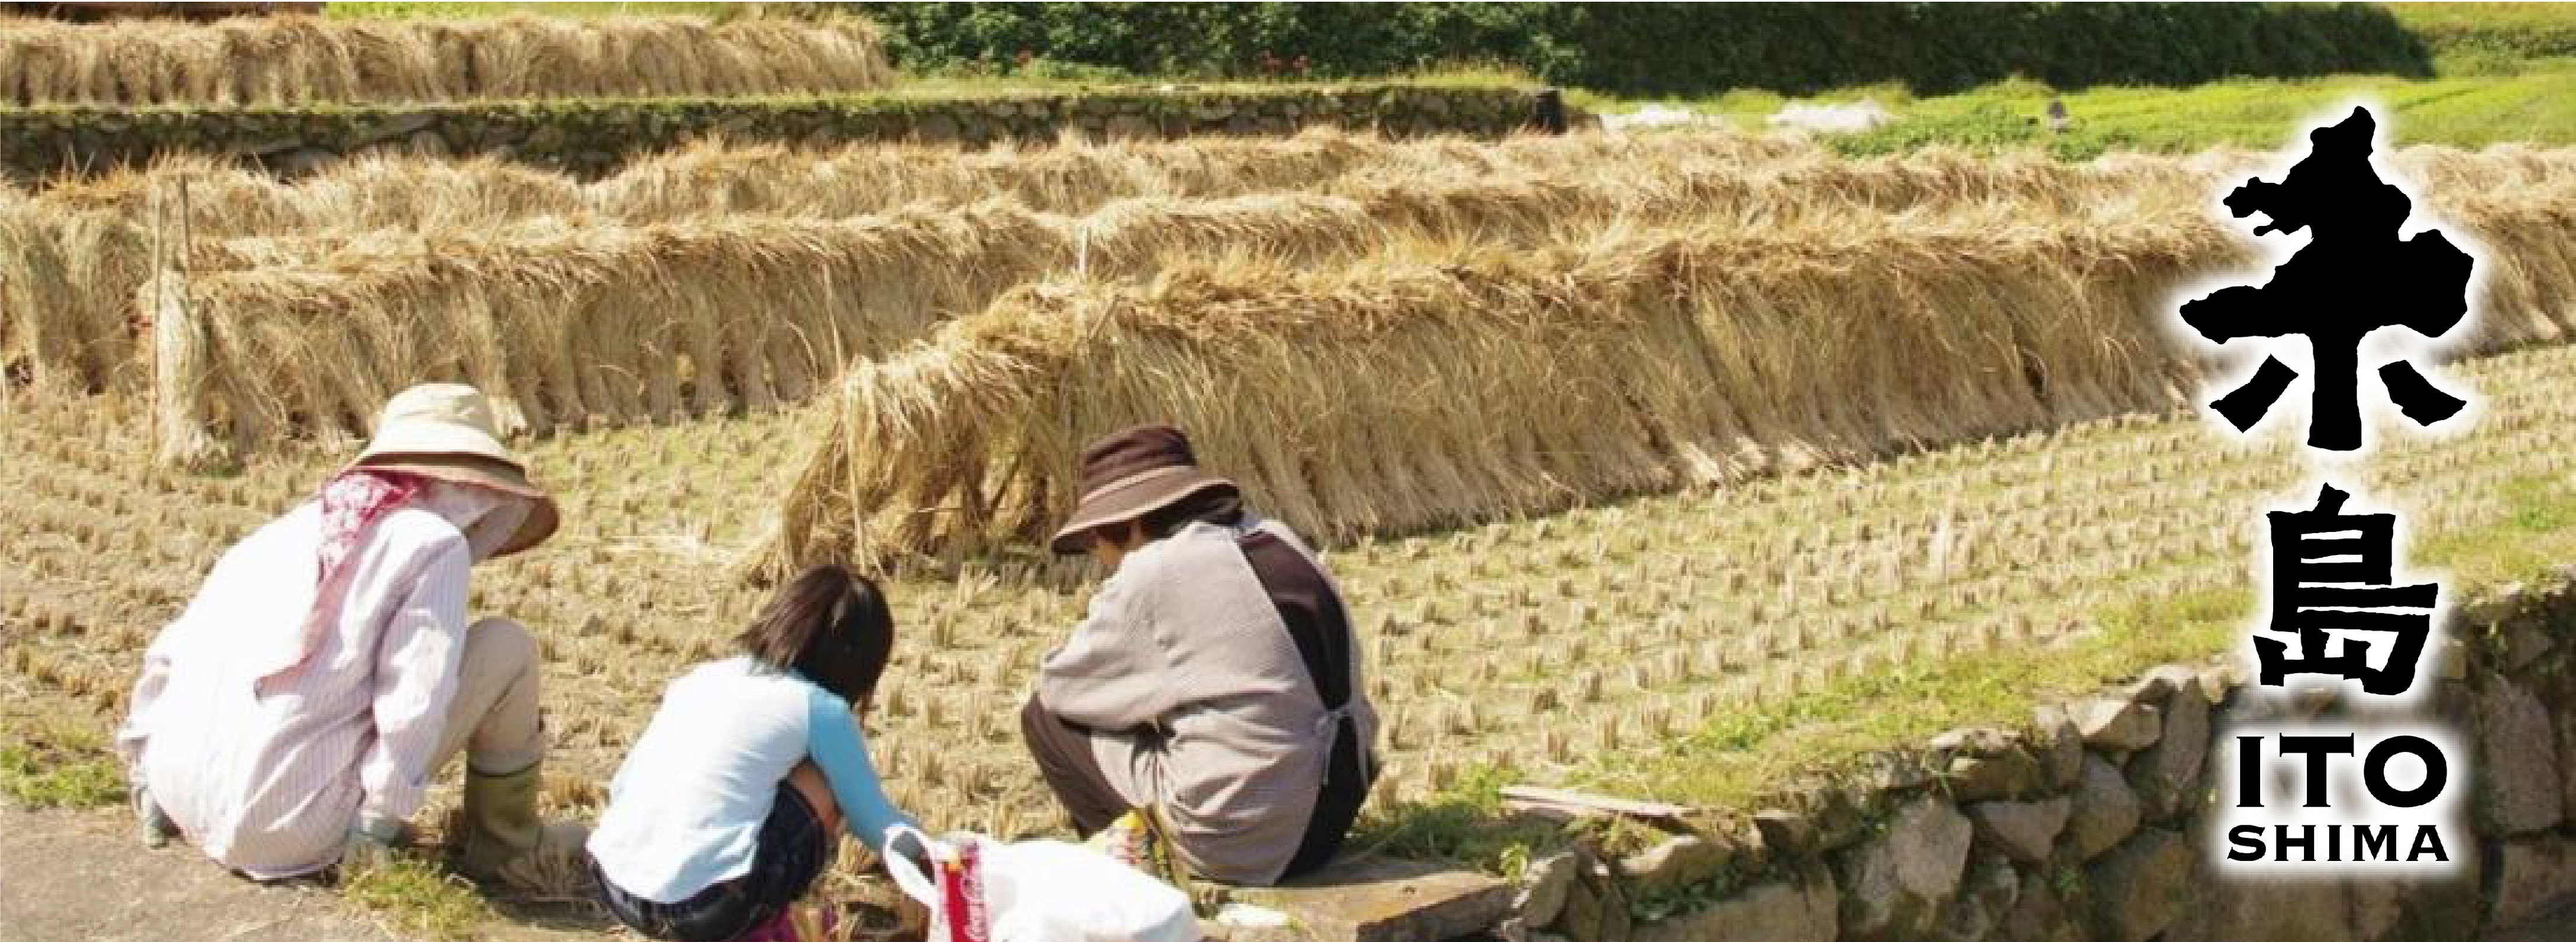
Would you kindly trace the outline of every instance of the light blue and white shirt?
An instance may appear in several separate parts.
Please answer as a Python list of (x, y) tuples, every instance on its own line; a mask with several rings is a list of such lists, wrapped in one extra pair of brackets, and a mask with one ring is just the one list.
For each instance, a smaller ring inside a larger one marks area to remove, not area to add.
[(780, 784), (799, 762), (810, 757), (822, 771), (852, 836), (879, 850), (889, 824), (914, 823), (888, 802), (847, 701), (791, 671), (771, 670), (748, 655), (702, 664), (670, 685), (656, 714), (620, 768), (611, 785), (609, 806), (586, 845), (607, 879), (630, 894), (660, 903), (682, 902), (709, 886), (747, 873)]

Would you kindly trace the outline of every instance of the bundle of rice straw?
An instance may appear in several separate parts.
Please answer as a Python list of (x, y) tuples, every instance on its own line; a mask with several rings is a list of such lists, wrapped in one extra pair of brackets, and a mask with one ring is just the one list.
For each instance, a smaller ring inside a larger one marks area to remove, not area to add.
[[(776, 575), (813, 561), (840, 560), (880, 569), (1028, 544), (1059, 520), (1071, 502), (1076, 450), (1091, 436), (1138, 421), (1170, 421), (1190, 431), (1209, 462), (1241, 481), (1257, 506), (1328, 542), (1469, 523), (2027, 429), (2180, 405), (2211, 357), (2173, 341), (2175, 289), (2251, 261), (2247, 236), (2188, 206), (2085, 227), (2020, 223), (2013, 214), (1858, 218), (1840, 230), (1613, 233), (1598, 243), (1432, 264), (1373, 264), (1317, 273), (1231, 257), (1169, 268), (1150, 285), (1077, 279), (1016, 291), (980, 315), (944, 325), (930, 343), (852, 369), (816, 418), (814, 449), (780, 508), (775, 535), (747, 561), (753, 574)], [(2558, 340), (2576, 323), (2576, 206), (2565, 186), (2455, 200), (2443, 214), (2503, 260), (2486, 273), (2479, 302), (2489, 313), (2457, 353)]]
[(815, 21), (753, 16), (717, 24), (697, 17), (565, 18), (522, 15), (448, 21), (405, 19), (323, 19), (301, 16), (245, 17), (198, 23), (126, 19), (91, 25), (0, 17), (0, 102), (28, 105), (161, 106), (296, 105), (323, 102), (402, 102), (545, 97), (738, 95), (861, 91), (890, 85), (893, 75), (874, 26), (854, 17)]

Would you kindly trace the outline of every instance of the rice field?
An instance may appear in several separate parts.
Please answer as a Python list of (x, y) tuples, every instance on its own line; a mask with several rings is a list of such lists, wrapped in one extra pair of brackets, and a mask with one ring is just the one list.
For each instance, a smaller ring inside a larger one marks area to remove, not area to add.
[[(2169, 296), (2186, 279), (2242, 269), (2252, 243), (2209, 211), (2220, 182), (2255, 165), (2245, 153), (2067, 162), (1938, 151), (1853, 161), (1798, 143), (1721, 134), (1405, 142), (1321, 132), (1284, 140), (1084, 145), (969, 154), (895, 145), (812, 151), (710, 142), (589, 182), (477, 160), (361, 159), (288, 184), (202, 161), (0, 195), (0, 490), (0, 679), (48, 711), (117, 716), (140, 651), (230, 543), (302, 498), (349, 454), (384, 395), (421, 379), (463, 378), (498, 394), (538, 477), (563, 497), (566, 529), (542, 549), (476, 573), (474, 610), (520, 618), (543, 639), (556, 810), (586, 814), (671, 677), (722, 648), (763, 597), (757, 580), (804, 561), (853, 560), (886, 576), (902, 634), (870, 737), (896, 801), (938, 825), (1025, 836), (1058, 827), (1013, 723), (1038, 661), (1078, 619), (1098, 573), (1039, 553), (1031, 538), (1063, 510), (1080, 441), (1131, 420), (1176, 420), (1260, 508), (1319, 538), (1351, 601), (1387, 732), (1374, 835), (1424, 803), (1497, 778), (1728, 805), (1877, 713), (1920, 724), (1968, 720), (1947, 704), (1853, 700), (1853, 679), (2055, 657), (2011, 694), (2062, 694), (2157, 658), (2206, 655), (2235, 636), (2256, 507), (2310, 485), (2288, 439), (2225, 445), (2186, 410), (2215, 364), (2172, 338)], [(2575, 505), (2576, 151), (2506, 147), (2397, 154), (2450, 231), (2489, 249), (2478, 331), (2434, 381), (2478, 395), (2485, 417), (2447, 441), (2402, 433), (2338, 482), (2405, 509), (2417, 537), (2479, 574), (2576, 541), (2531, 508)], [(2143, 600), (2211, 600), (2212, 623), (2122, 627)]]
[(865, 91), (890, 85), (894, 76), (874, 26), (854, 17), (815, 21), (754, 15), (720, 22), (688, 15), (571, 19), (521, 14), (494, 18), (439, 20), (328, 19), (306, 16), (238, 17), (193, 24), (137, 19), (85, 24), (0, 16), (0, 103), (27, 106), (277, 106), (343, 102), (408, 102), (596, 96), (705, 96)]
[[(2227, 593), (2246, 585), (2254, 506), (2298, 494), (2309, 478), (2284, 438), (2228, 448), (2193, 417), (2130, 415), (1722, 488), (1632, 500), (1412, 537), (1356, 540), (1327, 555), (1359, 619), (1375, 696), (1388, 714), (1386, 802), (1425, 799), (1489, 767), (1541, 782), (1644, 787), (1638, 778), (1698, 731), (1732, 714), (1778, 709), (1854, 675), (2087, 643), (2105, 615), (2140, 600)], [(474, 610), (520, 617), (543, 639), (558, 776), (550, 800), (586, 809), (672, 675), (720, 649), (761, 598), (757, 588), (708, 575), (753, 547), (782, 480), (781, 451), (801, 433), (795, 415), (780, 414), (558, 437), (532, 447), (534, 467), (566, 500), (566, 529), (540, 552), (476, 572)], [(221, 549), (306, 493), (342, 456), (294, 449), (260, 456), (234, 477), (192, 476), (133, 459), (151, 446), (149, 409), (127, 398), (22, 402), (0, 433), (11, 512), (0, 518), (0, 613), (13, 628), (5, 665), (43, 700), (116, 716), (142, 645), (182, 605)], [(1080, 567), (993, 556), (968, 561), (949, 577), (899, 579), (890, 586), (902, 633), (871, 736), (897, 801), (941, 823), (1022, 835), (1056, 826), (1047, 800), (1016, 742), (1015, 711), (1041, 655), (1078, 619), (1090, 579)], [(2441, 442), (2403, 435), (2343, 482), (2406, 512), (2418, 546), (2511, 524), (2536, 494), (2576, 501), (2576, 349), (2554, 346), (2465, 362), (2448, 377), (2484, 398), (2485, 417), (2468, 436)]]

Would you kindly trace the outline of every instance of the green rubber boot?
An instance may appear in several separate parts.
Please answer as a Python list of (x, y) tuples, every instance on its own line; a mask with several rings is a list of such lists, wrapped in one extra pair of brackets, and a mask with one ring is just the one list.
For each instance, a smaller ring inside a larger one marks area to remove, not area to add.
[(588, 829), (571, 822), (546, 823), (539, 818), (536, 806), (542, 780), (539, 762), (517, 772), (494, 776), (468, 769), (459, 824), (454, 839), (461, 845), (456, 869), (470, 878), (536, 892), (566, 893), (587, 871), (579, 862)]

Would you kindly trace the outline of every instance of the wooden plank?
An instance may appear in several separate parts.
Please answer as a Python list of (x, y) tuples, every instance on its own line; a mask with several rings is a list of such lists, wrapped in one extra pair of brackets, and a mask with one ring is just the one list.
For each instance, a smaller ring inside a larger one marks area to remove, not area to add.
[(1374, 856), (1340, 858), (1319, 871), (1277, 887), (1232, 889), (1233, 900), (1284, 913), (1290, 926), (1262, 929), (1216, 925), (1210, 937), (1235, 942), (1443, 942), (1476, 936), (1500, 923), (1509, 913), (1514, 893), (1510, 885), (1492, 877), (1433, 864)]
[(1659, 821), (1678, 821), (1693, 810), (1685, 806), (1618, 798), (1574, 791), (1533, 786), (1517, 785), (1504, 788), (1500, 792), (1505, 808), (1544, 814), (1551, 812), (1576, 815), (1605, 814)]

